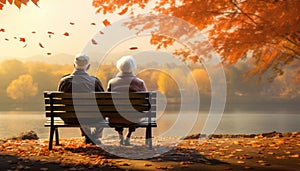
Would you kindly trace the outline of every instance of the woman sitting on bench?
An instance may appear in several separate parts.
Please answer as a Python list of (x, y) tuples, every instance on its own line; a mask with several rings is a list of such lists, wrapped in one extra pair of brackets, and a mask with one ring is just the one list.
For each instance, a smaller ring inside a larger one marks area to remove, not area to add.
[[(135, 60), (132, 56), (124, 56), (118, 60), (116, 66), (119, 71), (119, 72), (114, 79), (109, 80), (108, 85), (107, 91), (126, 92), (130, 92), (147, 91), (144, 81), (139, 78), (136, 77), (133, 72), (136, 70), (137, 66)], [(116, 127), (115, 129), (118, 133), (119, 134), (120, 144), (128, 146), (131, 145), (130, 142), (131, 133), (135, 131), (135, 127), (129, 127), (128, 133), (124, 142), (123, 132), (124, 128), (122, 127)], [(124, 123), (128, 124), (132, 123), (136, 123), (140, 121), (130, 121), (122, 119), (123, 120), (118, 120), (114, 119), (116, 120), (110, 120), (111, 123)]]

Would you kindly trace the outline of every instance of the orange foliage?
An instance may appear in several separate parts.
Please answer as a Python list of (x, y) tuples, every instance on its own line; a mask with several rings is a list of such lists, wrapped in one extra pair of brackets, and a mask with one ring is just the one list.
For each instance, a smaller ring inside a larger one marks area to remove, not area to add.
[[(13, 4), (20, 9), (23, 3), (23, 5), (28, 5), (26, 4), (30, 1), (28, 0), (13, 0), (15, 1), (11, 0), (0, 0), (0, 10), (2, 10), (4, 5), (7, 3), (5, 2), (9, 2), (9, 4)], [(37, 6), (39, 5), (37, 4), (39, 0), (31, 0), (31, 2), (35, 4)]]
[[(299, 14), (300, 0), (272, 0), (268, 1), (254, 0), (250, 1), (230, 0), (212, 0), (206, 1), (196, 0), (164, 0), (158, 1), (154, 4), (146, 0), (121, 1), (101, 0), (94, 0), (93, 5), (97, 10), (97, 12), (105, 14), (117, 12), (123, 9), (130, 11), (130, 14), (137, 14), (138, 8), (142, 9), (148, 6), (153, 13), (165, 14), (179, 18), (195, 26), (200, 30), (206, 30), (209, 40), (215, 51), (222, 56), (222, 64), (234, 64), (241, 60), (252, 58), (249, 62), (254, 62), (255, 66), (250, 73), (256, 75), (261, 75), (267, 71), (272, 70), (273, 75), (280, 75), (283, 73), (282, 69), (294, 61), (299, 61), (300, 57), (300, 18)], [(173, 29), (174, 27), (171, 20), (158, 23), (148, 18), (134, 17), (129, 26), (132, 29), (146, 30), (158, 26), (158, 30), (167, 29), (174, 34), (182, 34), (182, 36), (189, 36), (191, 40), (196, 35), (192, 33), (187, 34), (178, 29)], [(164, 36), (153, 33), (151, 43), (156, 44), (159, 48), (173, 44), (174, 40), (170, 40)], [(182, 59), (190, 60), (198, 62), (197, 57), (192, 55), (189, 59), (186, 54)]]

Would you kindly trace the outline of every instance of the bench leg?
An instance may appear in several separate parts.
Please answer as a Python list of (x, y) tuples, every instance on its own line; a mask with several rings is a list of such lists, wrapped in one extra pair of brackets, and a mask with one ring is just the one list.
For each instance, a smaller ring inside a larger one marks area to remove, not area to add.
[(146, 128), (146, 145), (148, 145), (149, 149), (152, 149), (152, 131), (150, 126)]
[(59, 139), (58, 128), (56, 128), (55, 131), (55, 135), (56, 145), (59, 145)]
[(53, 143), (53, 139), (55, 128), (56, 127), (50, 127), (50, 131), (49, 144), (48, 149), (51, 150), (52, 150)]

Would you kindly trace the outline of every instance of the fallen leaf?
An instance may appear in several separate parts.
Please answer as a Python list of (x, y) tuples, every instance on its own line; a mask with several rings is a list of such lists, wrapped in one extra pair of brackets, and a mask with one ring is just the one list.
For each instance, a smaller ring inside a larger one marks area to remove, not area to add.
[(67, 36), (69, 36), (69, 34), (70, 33), (66, 32), (62, 35)]
[(291, 155), (288, 157), (294, 158), (298, 158), (299, 156), (299, 154), (293, 154), (295, 155)]
[(44, 47), (40, 42), (39, 45), (41, 48), (45, 48)]
[(144, 166), (148, 167), (153, 165), (150, 163), (146, 163), (145, 162)]
[(98, 44), (94, 39), (90, 40), (92, 41), (92, 44), (97, 45)]
[(111, 25), (111, 24), (106, 18), (103, 22), (104, 25), (107, 26)]
[(24, 42), (25, 42), (25, 38), (20, 38), (19, 41)]

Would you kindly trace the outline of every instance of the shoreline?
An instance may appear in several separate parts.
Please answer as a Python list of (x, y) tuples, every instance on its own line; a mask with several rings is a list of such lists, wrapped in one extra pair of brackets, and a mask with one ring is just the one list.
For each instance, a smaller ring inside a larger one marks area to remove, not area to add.
[[(110, 170), (200, 170), (229, 170), (273, 170), (294, 171), (299, 170), (300, 164), (299, 156), (300, 154), (300, 132), (289, 132), (287, 133), (273, 132), (258, 134), (231, 134), (213, 135), (208, 139), (200, 143), (195, 137), (199, 137), (197, 134), (181, 139), (180, 143), (175, 146), (170, 145), (167, 141), (158, 141), (160, 146), (155, 146), (152, 151), (147, 149), (143, 143), (145, 139), (139, 138), (133, 139), (133, 146), (119, 146), (116, 140), (103, 141), (109, 149), (119, 155), (112, 154), (104, 150), (104, 146), (99, 147), (91, 145), (86, 145), (83, 138), (76, 138), (60, 139), (60, 146), (55, 146), (52, 151), (48, 151), (48, 140), (43, 139), (33, 140), (12, 139), (0, 140), (0, 167), (7, 170)], [(119, 157), (126, 152), (135, 154), (138, 153), (149, 154), (153, 151), (156, 151), (163, 147), (170, 147), (169, 151), (149, 158), (141, 159), (134, 159)], [(172, 141), (174, 137), (169, 137), (168, 141)]]

